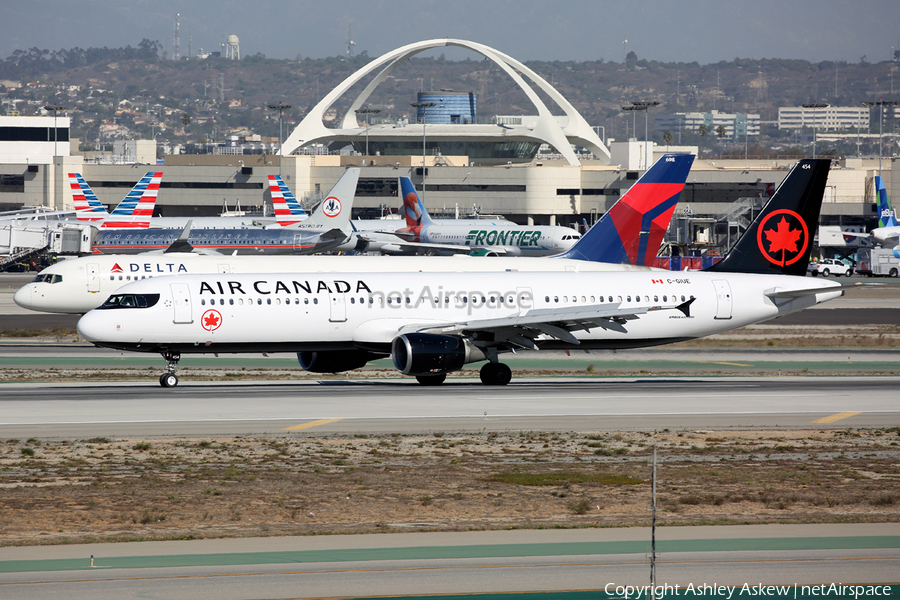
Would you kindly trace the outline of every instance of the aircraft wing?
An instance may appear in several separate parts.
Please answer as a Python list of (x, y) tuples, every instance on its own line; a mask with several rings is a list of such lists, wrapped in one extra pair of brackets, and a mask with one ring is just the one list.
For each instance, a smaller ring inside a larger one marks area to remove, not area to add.
[(514, 316), (490, 319), (479, 319), (442, 325), (413, 325), (402, 328), (397, 334), (417, 332), (448, 335), (459, 334), (474, 337), (478, 334), (491, 333), (494, 342), (490, 345), (538, 349), (535, 339), (544, 336), (578, 345), (579, 341), (571, 332), (583, 330), (590, 331), (593, 327), (625, 332), (624, 324), (646, 313), (663, 310), (678, 310), (688, 317), (690, 305), (695, 301), (691, 299), (677, 306), (664, 307), (652, 305), (621, 308), (621, 303), (612, 303), (544, 309), (534, 309)]
[(304, 245), (303, 249), (297, 254), (311, 254), (328, 251), (334, 249), (347, 241), (349, 236), (346, 232), (339, 228), (335, 228), (319, 234), (315, 243), (308, 247)]

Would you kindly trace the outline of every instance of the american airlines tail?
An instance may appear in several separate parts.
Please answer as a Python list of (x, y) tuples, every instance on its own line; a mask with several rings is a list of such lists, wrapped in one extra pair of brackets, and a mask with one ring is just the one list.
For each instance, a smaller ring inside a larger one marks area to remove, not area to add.
[(68, 176), (77, 220), (90, 222), (97, 221), (102, 221), (110, 215), (80, 173), (69, 173)]
[(559, 256), (562, 258), (643, 266), (653, 266), (656, 256), (672, 217), (679, 197), (694, 159), (694, 155), (663, 155), (654, 164), (572, 248)]
[(100, 229), (149, 228), (162, 177), (162, 172), (147, 172), (103, 223)]
[(896, 213), (892, 207), (889, 200), (884, 182), (880, 176), (875, 176), (875, 185), (879, 215), (878, 228), (893, 227), (900, 225), (897, 220)]
[(805, 276), (809, 262), (811, 243), (816, 231), (824, 192), (830, 168), (830, 159), (806, 159), (798, 162), (784, 179), (762, 211), (724, 259), (706, 271), (778, 274)]
[(268, 177), (270, 190), (277, 223), (282, 226), (292, 225), (305, 219), (307, 215), (293, 194), (280, 176), (276, 175), (269, 175)]

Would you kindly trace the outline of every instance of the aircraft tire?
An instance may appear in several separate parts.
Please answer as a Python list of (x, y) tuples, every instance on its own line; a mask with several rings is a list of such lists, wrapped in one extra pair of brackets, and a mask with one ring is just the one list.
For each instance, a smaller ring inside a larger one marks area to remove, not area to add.
[(443, 384), (446, 378), (446, 374), (438, 374), (436, 375), (420, 375), (415, 377), (418, 383), (424, 386), (435, 386)]
[(176, 387), (178, 384), (178, 377), (173, 373), (165, 373), (160, 376), (159, 382), (161, 386), (166, 388), (171, 387)]
[(483, 384), (488, 385), (504, 385), (508, 384), (512, 377), (511, 369), (506, 365), (502, 363), (489, 363), (484, 364), (480, 371), (480, 377)]

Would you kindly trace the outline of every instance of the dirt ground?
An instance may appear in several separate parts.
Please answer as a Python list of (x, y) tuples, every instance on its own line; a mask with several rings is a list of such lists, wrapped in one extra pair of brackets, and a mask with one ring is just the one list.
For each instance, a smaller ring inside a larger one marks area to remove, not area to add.
[(895, 522), (900, 516), (900, 428), (874, 430), (742, 431), (679, 431), (611, 433), (571, 432), (563, 434), (532, 432), (359, 436), (315, 436), (302, 431), (262, 438), (241, 437), (177, 439), (0, 440), (0, 545), (71, 543), (101, 540), (167, 539), (437, 530), (633, 526), (649, 524), (652, 445), (658, 451), (658, 520), (664, 525), (839, 522)]

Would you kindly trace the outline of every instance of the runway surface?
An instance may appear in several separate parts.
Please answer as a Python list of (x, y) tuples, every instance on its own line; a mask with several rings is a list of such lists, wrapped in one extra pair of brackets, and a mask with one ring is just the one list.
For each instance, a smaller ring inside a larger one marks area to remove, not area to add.
[[(438, 594), (487, 594), (562, 591), (540, 599), (612, 598), (617, 585), (646, 585), (649, 579), (650, 530), (646, 528), (554, 531), (512, 531), (211, 540), (0, 549), (0, 591), (5, 599), (79, 598), (110, 599), (146, 597), (227, 600), (234, 598), (305, 598), (386, 597)], [(900, 527), (896, 524), (863, 524), (855, 525), (813, 525), (657, 528), (657, 584), (672, 585), (780, 586), (896, 582), (900, 547)], [(595, 590), (587, 595), (572, 592)]]
[(520, 379), (505, 387), (487, 387), (473, 379), (454, 379), (437, 388), (423, 388), (410, 379), (285, 382), (219, 382), (183, 384), (173, 389), (160, 388), (156, 381), (125, 384), (5, 384), (0, 406), (0, 437), (59, 437), (268, 434), (302, 430), (306, 434), (505, 430), (595, 431), (730, 428), (892, 427), (900, 423), (896, 377), (691, 377), (669, 378), (562, 378)]

